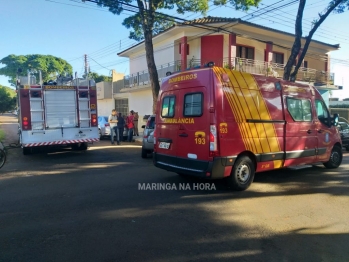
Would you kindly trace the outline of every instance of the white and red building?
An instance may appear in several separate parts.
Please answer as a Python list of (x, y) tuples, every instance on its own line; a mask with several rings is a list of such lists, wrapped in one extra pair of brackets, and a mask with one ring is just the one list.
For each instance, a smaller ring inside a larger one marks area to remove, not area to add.
[[(159, 82), (164, 77), (168, 71), (174, 72), (203, 65), (209, 62), (213, 62), (219, 66), (228, 67), (243, 71), (257, 74), (272, 75), (276, 77), (282, 77), (284, 67), (290, 54), (290, 51), (294, 41), (294, 35), (241, 20), (232, 18), (206, 17), (176, 25), (153, 37), (154, 54), (159, 76)], [(140, 116), (152, 114), (152, 96), (145, 54), (144, 41), (119, 53), (119, 57), (129, 57), (130, 74), (113, 83), (113, 97), (115, 101), (115, 108), (119, 111), (127, 111), (131, 109), (138, 112)], [(319, 89), (327, 102), (329, 97), (329, 90), (339, 89), (333, 85), (334, 74), (330, 72), (330, 52), (340, 49), (338, 44), (329, 44), (313, 40), (310, 45), (307, 53), (297, 76), (297, 81), (312, 83)], [(302, 39), (303, 45), (306, 39)]]

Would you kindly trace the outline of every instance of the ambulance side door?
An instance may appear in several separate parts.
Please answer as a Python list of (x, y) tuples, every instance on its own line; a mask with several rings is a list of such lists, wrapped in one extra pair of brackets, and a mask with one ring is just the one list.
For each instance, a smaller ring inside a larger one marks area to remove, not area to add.
[(312, 98), (305, 96), (289, 96), (285, 98), (286, 110), (285, 114), (286, 124), (286, 138), (285, 136), (286, 153), (285, 166), (301, 165), (315, 162), (316, 158), (317, 138), (316, 124), (315, 124), (312, 107)]
[(159, 123), (156, 123), (158, 135), (157, 142), (157, 153), (161, 154), (168, 155), (175, 157), (177, 153), (177, 142), (178, 136), (177, 138), (178, 125), (176, 121), (178, 117), (178, 112), (176, 104), (178, 103), (178, 91), (168, 91), (161, 94), (160, 107), (159, 117), (160, 119)]
[(315, 111), (317, 116), (316, 119), (316, 129), (318, 137), (318, 152), (317, 159), (320, 161), (327, 161), (329, 158), (332, 148), (330, 145), (332, 140), (332, 136), (337, 132), (333, 129), (337, 127), (331, 127), (329, 117), (330, 117), (330, 113), (329, 113), (325, 104), (322, 100), (316, 98), (315, 103)]
[(179, 116), (182, 121), (178, 129), (178, 145), (177, 156), (180, 158), (188, 158), (198, 160), (203, 160), (207, 161), (209, 156), (209, 136), (210, 132), (209, 113), (208, 109), (209, 102), (206, 87), (190, 87), (192, 88), (181, 89), (179, 95), (180, 99), (179, 102), (182, 110), (179, 111)]

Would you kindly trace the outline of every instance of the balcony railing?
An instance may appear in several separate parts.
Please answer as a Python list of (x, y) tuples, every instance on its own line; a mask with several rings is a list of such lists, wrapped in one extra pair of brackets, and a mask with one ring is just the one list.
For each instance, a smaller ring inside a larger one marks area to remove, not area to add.
[[(222, 61), (215, 61), (215, 65), (240, 71), (255, 74), (269, 76), (273, 76), (281, 79), (283, 76), (285, 64), (273, 63), (249, 59), (239, 58), (231, 58), (230, 63), (228, 58), (222, 59)], [(315, 69), (300, 67), (296, 79), (298, 81), (308, 82), (318, 86), (329, 86), (334, 84), (334, 74), (324, 71), (320, 71)], [(148, 70), (144, 70), (124, 77), (124, 79), (120, 80), (113, 84), (113, 93), (118, 93), (122, 89), (138, 87), (150, 84)], [(199, 68), (205, 66), (209, 61), (203, 61), (196, 59), (192, 59), (188, 61), (186, 68), (182, 68), (181, 62), (180, 60), (171, 62), (157, 67), (159, 81), (166, 76), (166, 73), (170, 71), (172, 73), (190, 69), (193, 68)]]

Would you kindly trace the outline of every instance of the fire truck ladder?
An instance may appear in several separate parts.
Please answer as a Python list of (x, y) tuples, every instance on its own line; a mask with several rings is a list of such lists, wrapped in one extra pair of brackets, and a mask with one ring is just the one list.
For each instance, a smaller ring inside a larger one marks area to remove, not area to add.
[(88, 83), (87, 89), (81, 89), (79, 85), (79, 78), (77, 83), (78, 99), (79, 123), (80, 129), (89, 128), (91, 127), (91, 123), (90, 106), (90, 94), (89, 89), (90, 91), (89, 81), (87, 81)]
[(32, 132), (44, 132), (45, 128), (44, 121), (45, 123), (44, 112), (44, 98), (42, 86), (39, 87), (41, 88), (29, 88), (29, 92), (30, 110), (32, 128)]

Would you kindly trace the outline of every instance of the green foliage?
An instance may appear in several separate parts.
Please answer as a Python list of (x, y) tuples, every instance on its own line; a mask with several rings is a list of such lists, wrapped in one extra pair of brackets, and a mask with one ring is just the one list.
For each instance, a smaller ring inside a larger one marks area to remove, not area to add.
[(88, 77), (94, 79), (94, 80), (96, 83), (105, 81), (107, 82), (111, 82), (112, 80), (112, 78), (110, 76), (100, 75), (94, 72), (90, 72), (88, 75)]
[(214, 0), (214, 5), (225, 5), (230, 4), (237, 10), (245, 11), (249, 10), (250, 7), (255, 6), (253, 7), (258, 7), (259, 3), (262, 1), (260, 0)]
[[(128, 29), (132, 29), (134, 30), (130, 32), (129, 38), (138, 41), (144, 40), (144, 36), (142, 24), (142, 19), (140, 14), (136, 13), (135, 15), (130, 16), (125, 19), (124, 20), (122, 24)], [(167, 29), (175, 24), (174, 19), (168, 18), (166, 18), (162, 15), (155, 14), (154, 24), (152, 28), (153, 35), (156, 35)]]
[[(344, 0), (334, 9), (334, 13), (341, 13), (345, 12), (346, 9), (349, 10), (349, 0)], [(336, 4), (337, 1), (331, 1), (329, 4), (329, 6)]]
[(9, 111), (14, 109), (16, 105), (16, 97), (11, 97), (11, 96), (8, 91), (7, 91), (5, 87), (0, 87), (0, 113), (5, 113), (3, 112)]
[[(49, 55), (41, 55), (37, 54), (31, 55), (21, 55), (17, 56), (12, 54), (5, 57), (0, 60), (1, 64), (6, 65), (0, 69), (0, 74), (11, 78), (9, 81), (12, 85), (15, 85), (15, 81), (18, 69), (21, 69), (22, 71), (21, 75), (25, 76), (27, 74), (27, 70), (41, 70), (42, 76), (43, 81), (47, 81), (58, 74), (66, 74), (64, 73), (72, 74), (72, 66), (66, 61), (60, 58)], [(37, 80), (39, 78), (38, 72), (36, 73)]]
[(16, 97), (16, 91), (13, 89), (9, 87), (0, 85), (0, 88), (4, 88), (9, 94), (11, 98), (14, 97)]
[[(138, 12), (131, 16), (126, 18), (123, 22), (123, 24), (126, 28), (131, 29), (129, 38), (139, 41), (144, 40), (144, 27), (151, 31), (153, 35), (155, 35), (165, 30), (175, 24), (174, 18), (162, 14), (159, 12), (166, 10), (171, 10), (176, 9), (177, 14), (184, 14), (188, 12), (200, 13), (205, 15), (209, 8), (209, 0), (155, 0), (151, 1), (151, 5), (149, 7), (149, 2), (129, 0), (120, 1), (108, 0), (97, 0), (98, 6), (108, 7), (109, 11), (118, 15), (125, 9), (135, 9), (135, 7), (130, 7), (126, 4), (130, 4), (134, 6), (138, 6)], [(214, 0), (213, 3), (218, 6), (230, 5), (237, 10), (247, 11), (251, 6), (257, 6), (262, 0)]]

